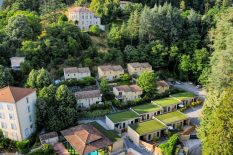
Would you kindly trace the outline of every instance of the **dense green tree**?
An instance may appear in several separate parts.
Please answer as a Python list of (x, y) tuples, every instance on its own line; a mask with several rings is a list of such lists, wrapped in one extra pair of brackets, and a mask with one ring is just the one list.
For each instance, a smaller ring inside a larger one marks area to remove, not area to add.
[[(63, 129), (65, 129), (76, 124), (78, 114), (76, 109), (74, 108), (69, 107), (65, 106), (61, 105), (63, 106), (59, 106), (58, 109), (51, 109), (48, 113), (49, 121), (48, 119), (47, 125), (46, 127), (51, 131), (59, 131)], [(55, 113), (57, 114), (54, 114)]]
[(58, 87), (56, 93), (55, 97), (58, 103), (68, 106), (75, 107), (76, 103), (76, 101), (75, 97), (70, 91), (66, 85), (62, 85)]
[(107, 93), (108, 92), (110, 88), (109, 87), (109, 82), (105, 79), (101, 79), (100, 84), (100, 88), (102, 93)]
[(141, 87), (145, 93), (154, 93), (156, 90), (156, 74), (153, 72), (146, 72), (146, 71), (142, 73), (141, 74), (138, 78), (136, 82), (137, 82), (137, 85)]
[(31, 39), (35, 38), (36, 35), (40, 29), (38, 17), (35, 15), (28, 13), (28, 15), (24, 12), (16, 12), (14, 16), (10, 17), (7, 25), (6, 26), (5, 31), (6, 29), (6, 34), (8, 35), (10, 39), (18, 41), (19, 44), (22, 40)]
[(232, 25), (233, 15), (233, 9), (230, 8), (225, 11), (221, 13), (217, 16), (216, 28), (211, 31), (210, 36), (213, 42), (213, 47), (214, 51), (211, 58), (210, 65), (210, 70), (208, 76), (208, 82), (206, 86), (208, 91), (207, 98), (205, 102), (202, 114), (201, 125), (198, 130), (199, 136), (202, 142), (203, 153), (204, 155), (211, 154), (233, 154), (232, 145), (232, 133), (230, 129), (232, 125), (232, 117), (229, 110), (232, 103), (232, 97), (233, 69), (233, 59), (232, 61), (233, 54), (232, 50), (233, 46), (232, 37), (233, 39), (233, 29)]
[(90, 4), (90, 9), (94, 11), (95, 15), (104, 18), (102, 19), (106, 21), (110, 20), (115, 19), (117, 14), (119, 11), (119, 9), (120, 5), (119, 0), (92, 0)]
[(27, 77), (26, 87), (35, 88), (36, 88), (36, 81), (38, 73), (36, 70), (32, 69), (30, 73), (29, 74), (28, 79)]
[(174, 43), (179, 40), (179, 37), (182, 33), (182, 25), (183, 21), (180, 15), (180, 11), (176, 8), (171, 6), (171, 4), (169, 4), (165, 3), (163, 6), (159, 6), (155, 5), (156, 6), (152, 9), (147, 8), (149, 7), (145, 7), (141, 14), (140, 23), (139, 34), (140, 32), (140, 40), (143, 41), (160, 40), (167, 45), (170, 45)]
[(47, 127), (45, 128), (51, 131), (59, 131), (68, 127), (76, 124), (77, 120), (77, 116), (78, 114), (76, 108), (76, 100), (73, 94), (71, 93), (66, 85), (62, 85), (58, 87), (58, 88), (52, 85), (45, 87), (39, 91), (38, 99), (37, 102), (36, 106), (37, 122), (38, 127)]
[(30, 62), (26, 60), (25, 62), (24, 60), (24, 62), (20, 64), (20, 70), (23, 76), (25, 76), (29, 74), (33, 68), (32, 67), (31, 63)]
[(52, 80), (49, 73), (48, 72), (48, 71), (43, 68), (39, 70), (37, 74), (36, 81), (36, 87), (38, 88), (42, 88), (46, 86), (49, 86), (52, 82)]
[(79, 6), (89, 7), (89, 6), (91, 2), (91, 0), (76, 0), (75, 3), (78, 7)]
[(9, 85), (12, 85), (14, 81), (14, 79), (10, 71), (11, 70), (0, 65), (0, 88), (2, 88)]

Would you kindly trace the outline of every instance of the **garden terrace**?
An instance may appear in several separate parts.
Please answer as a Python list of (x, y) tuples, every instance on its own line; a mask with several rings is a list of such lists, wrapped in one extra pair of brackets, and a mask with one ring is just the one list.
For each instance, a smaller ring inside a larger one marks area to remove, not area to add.
[(170, 106), (170, 105), (179, 104), (180, 102), (180, 101), (174, 98), (170, 97), (166, 98), (160, 99), (159, 100), (151, 101), (155, 104), (157, 104), (163, 107)]
[(140, 123), (134, 125), (130, 125), (131, 128), (137, 132), (140, 136), (143, 135), (148, 134), (146, 133), (151, 133), (158, 130), (166, 129), (166, 125), (159, 121), (159, 120), (154, 119), (152, 120)]
[(157, 111), (162, 110), (162, 107), (154, 103), (151, 103), (147, 104), (141, 105), (133, 107), (132, 106), (132, 110), (133, 110), (139, 114), (149, 113)]
[(171, 96), (179, 100), (185, 100), (190, 99), (196, 97), (196, 95), (192, 93), (188, 92), (184, 92), (182, 93), (172, 94)]
[(165, 123), (166, 124), (174, 123), (175, 122), (185, 120), (189, 118), (189, 117), (182, 113), (178, 111), (173, 111), (175, 112), (171, 112), (166, 114), (156, 116), (156, 118)]
[(102, 133), (110, 140), (113, 142), (115, 142), (119, 140), (120, 139), (120, 135), (119, 137), (116, 132), (113, 130), (107, 130), (99, 124), (96, 122), (91, 122), (90, 124), (100, 131)]
[(136, 113), (130, 110), (127, 111), (121, 112), (120, 112), (108, 115), (107, 116), (112, 122), (116, 123), (125, 121), (133, 119), (139, 117)]

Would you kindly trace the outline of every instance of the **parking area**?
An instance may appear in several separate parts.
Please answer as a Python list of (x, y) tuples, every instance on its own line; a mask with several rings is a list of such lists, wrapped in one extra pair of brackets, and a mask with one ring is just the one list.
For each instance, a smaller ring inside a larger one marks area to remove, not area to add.
[(206, 94), (206, 91), (205, 90), (201, 88), (196, 88), (198, 87), (193, 84), (189, 82), (180, 82), (176, 83), (176, 82), (172, 84), (172, 83), (169, 84), (178, 89), (186, 90), (185, 91), (191, 92), (195, 94), (204, 98), (205, 98)]

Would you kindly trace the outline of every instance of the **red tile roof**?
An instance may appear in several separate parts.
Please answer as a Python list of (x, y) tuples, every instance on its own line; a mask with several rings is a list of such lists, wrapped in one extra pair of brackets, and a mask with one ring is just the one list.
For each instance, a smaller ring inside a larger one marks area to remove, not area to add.
[(18, 101), (32, 93), (36, 91), (35, 89), (26, 88), (22, 88), (16, 87), (6, 86), (8, 87), (5, 87), (1, 89), (0, 90), (0, 102), (16, 103)]
[(110, 145), (112, 145), (112, 142), (98, 130), (96, 128), (89, 124), (82, 124), (84, 125), (80, 125), (61, 131), (61, 133), (64, 137), (77, 152), (81, 155), (83, 155), (94, 151), (99, 149), (104, 148)]

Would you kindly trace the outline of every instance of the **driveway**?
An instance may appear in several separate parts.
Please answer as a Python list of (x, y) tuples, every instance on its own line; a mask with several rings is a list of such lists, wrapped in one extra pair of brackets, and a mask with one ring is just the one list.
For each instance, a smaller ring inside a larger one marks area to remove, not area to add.
[(183, 142), (184, 146), (188, 148), (188, 154), (191, 155), (201, 155), (202, 154), (201, 151), (201, 144), (200, 140), (196, 139), (191, 140), (185, 141)]
[(187, 82), (184, 82), (180, 84), (171, 84), (170, 82), (170, 86), (171, 85), (174, 87), (178, 89), (181, 89), (186, 91), (191, 92), (201, 97), (205, 98), (206, 94), (206, 91), (205, 90), (200, 88), (196, 88), (196, 86)]
[(184, 113), (190, 117), (191, 121), (194, 125), (199, 126), (200, 122), (200, 119), (202, 108), (203, 105), (198, 105), (200, 106), (192, 107), (188, 109), (183, 112)]

